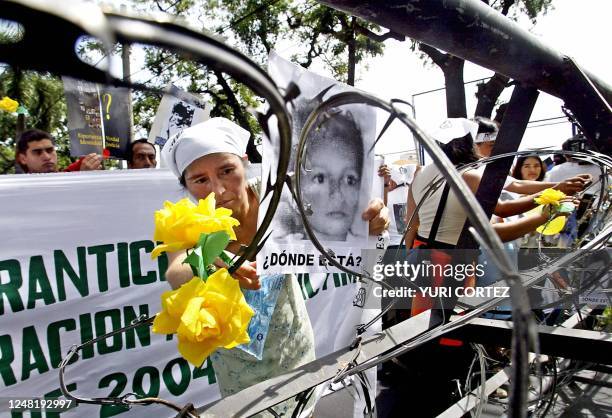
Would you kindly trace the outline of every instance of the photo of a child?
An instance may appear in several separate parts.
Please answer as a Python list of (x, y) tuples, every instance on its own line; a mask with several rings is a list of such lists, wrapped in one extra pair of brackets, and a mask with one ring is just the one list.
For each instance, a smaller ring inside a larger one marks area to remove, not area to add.
[(319, 240), (326, 241), (346, 241), (348, 236), (355, 235), (351, 230), (358, 208), (363, 167), (364, 149), (360, 131), (350, 111), (335, 110), (318, 128), (312, 137), (306, 150), (300, 187), (304, 203), (311, 207), (309, 221)]
[[(368, 226), (361, 216), (373, 196), (374, 162), (373, 144), (376, 137), (376, 110), (367, 104), (351, 103), (328, 107), (314, 113), (321, 104), (340, 93), (351, 91), (353, 88), (310, 72), (283, 59), (272, 53), (269, 60), (269, 73), (277, 84), (283, 89), (294, 83), (301, 92), (287, 104), (292, 123), (291, 152), (285, 187), (270, 228), (270, 238), (258, 257), (265, 272), (321, 272), (330, 270), (323, 264), (296, 266), (274, 262), (279, 254), (293, 255), (297, 254), (312, 255), (312, 259), (318, 260), (320, 253), (311, 241), (304, 225), (307, 221), (314, 238), (338, 257), (359, 254), (362, 248), (368, 248)], [(274, 147), (264, 147), (262, 170), (264, 185), (268, 174), (274, 172), (277, 159)], [(304, 148), (298, 165), (296, 165), (298, 146), (303, 136)], [(295, 200), (298, 193), (303, 206), (303, 218)], [(310, 117), (315, 117), (307, 130), (303, 130)], [(271, 137), (275, 135), (274, 127), (270, 125)], [(298, 173), (300, 179), (298, 187), (296, 180)]]

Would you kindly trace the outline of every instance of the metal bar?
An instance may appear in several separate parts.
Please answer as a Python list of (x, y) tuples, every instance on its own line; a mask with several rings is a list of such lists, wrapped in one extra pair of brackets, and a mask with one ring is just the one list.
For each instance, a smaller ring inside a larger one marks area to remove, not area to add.
[[(481, 401), (480, 396), (480, 386), (479, 386), (453, 405), (437, 416), (440, 418), (458, 418), (463, 416), (478, 405)], [(491, 394), (498, 388), (509, 380), (511, 373), (511, 367), (506, 367), (487, 380), (485, 384), (485, 393), (487, 397)]]
[[(348, 363), (355, 357), (355, 350), (342, 349), (298, 368), (287, 373), (259, 383), (233, 395), (228, 396), (208, 406), (198, 408), (197, 411), (201, 417), (207, 418), (249, 416), (265, 410), (308, 389), (325, 382), (335, 377), (339, 370), (343, 368), (343, 363)], [(375, 357), (387, 351), (404, 342), (409, 340), (430, 329), (430, 312), (424, 312), (412, 318), (382, 332), (380, 338), (367, 339), (361, 344), (359, 360)]]
[[(518, 151), (520, 144), (539, 94), (534, 88), (517, 85), (513, 92), (492, 152), (492, 156)], [(497, 160), (487, 165), (476, 193), (476, 197), (488, 218), (491, 217), (514, 159), (509, 157)], [(470, 222), (466, 219), (461, 235), (457, 244), (457, 248), (477, 248), (476, 241), (469, 232)]]
[[(426, 2), (418, 0), (391, 0), (374, 2), (361, 0), (317, 0), (322, 3), (377, 24), (467, 60), (563, 99), (586, 130), (586, 134), (596, 142), (602, 152), (609, 151), (612, 134), (611, 114), (602, 102), (612, 103), (612, 87), (601, 79), (585, 71), (579, 71), (567, 57), (544, 44), (541, 40), (479, 0), (430, 0)], [(584, 83), (584, 75), (588, 79), (588, 83)]]
[[(603, 332), (577, 329), (571, 329), (539, 325), (537, 328), (540, 344), (541, 353), (554, 356), (610, 365), (612, 364), (612, 334)], [(478, 318), (468, 324), (452, 332), (448, 336), (450, 337), (483, 344), (493, 344), (509, 347), (513, 326), (512, 322)]]
[[(463, 416), (483, 401), (480, 397), (480, 386), (473, 390), (438, 416), (438, 418), (459, 418)], [(511, 373), (511, 367), (506, 367), (487, 380), (485, 384), (485, 393), (487, 397), (499, 387), (509, 380)], [(561, 327), (569, 328), (573, 328), (580, 323), (580, 316), (578, 312), (577, 312), (561, 324)], [(586, 316), (591, 309), (586, 308), (582, 308), (580, 313)]]
[[(438, 88), (426, 91), (419, 92), (412, 95), (414, 97), (434, 92), (446, 90), (446, 87), (440, 87), (442, 88)], [(486, 77), (484, 78), (467, 81), (463, 83), (465, 85), (479, 82), (487, 80), (488, 80), (492, 77)]]

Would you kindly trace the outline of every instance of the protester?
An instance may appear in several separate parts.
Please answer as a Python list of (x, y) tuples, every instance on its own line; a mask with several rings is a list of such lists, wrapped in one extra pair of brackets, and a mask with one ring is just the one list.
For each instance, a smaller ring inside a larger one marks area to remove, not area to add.
[[(23, 132), (20, 136), (17, 142), (17, 152), (16, 159), (25, 173), (52, 173), (58, 171), (57, 160), (57, 155), (55, 147), (55, 141), (51, 135), (44, 131), (36, 129), (31, 129)], [(91, 153), (72, 164), (63, 171), (86, 171), (102, 169), (102, 157), (96, 153)]]
[(518, 158), (512, 170), (511, 175), (514, 179), (521, 180), (542, 181), (546, 174), (547, 169), (543, 161), (537, 156), (523, 156)]
[[(565, 155), (566, 162), (557, 165), (550, 170), (546, 177), (547, 180), (553, 182), (559, 182), (574, 176), (587, 174), (591, 176), (593, 181), (593, 190), (595, 185), (599, 183), (602, 173), (599, 167), (593, 164), (576, 160), (570, 156)], [(562, 145), (562, 149), (565, 151), (583, 152), (588, 150), (587, 142), (579, 136), (575, 136), (565, 141)]]
[[(190, 194), (197, 199), (202, 199), (214, 191), (218, 206), (232, 209), (232, 216), (239, 220), (240, 224), (235, 230), (237, 239), (229, 244), (227, 250), (234, 254), (239, 253), (241, 247), (250, 244), (256, 232), (259, 207), (260, 179), (247, 179), (245, 174), (246, 148), (250, 133), (225, 118), (213, 118), (207, 121), (188, 128), (167, 143), (162, 152), (164, 160)], [(226, 396), (314, 360), (314, 336), (297, 280), (293, 275), (286, 275), (272, 317), (261, 361), (237, 349), (230, 350), (220, 349), (211, 357), (222, 395)], [(185, 253), (178, 252), (169, 254), (170, 262), (166, 277), (171, 287), (176, 288), (192, 278), (191, 269), (182, 263)], [(384, 215), (382, 201), (373, 201), (364, 214), (364, 219), (369, 220), (371, 233), (379, 234), (388, 222)], [(260, 287), (260, 280), (256, 273), (255, 262), (242, 265), (234, 275), (243, 288), (256, 289)], [(293, 409), (296, 401), (290, 400), (274, 407), (276, 413), (281, 414)]]
[(127, 149), (126, 157), (128, 169), (132, 169), (155, 168), (157, 164), (156, 157), (156, 149), (146, 138), (142, 138), (130, 143)]
[(389, 229), (389, 243), (388, 250), (391, 250), (405, 247), (401, 242), (404, 235), (406, 224), (406, 205), (408, 189), (415, 172), (421, 167), (417, 166), (398, 166), (394, 164), (390, 166), (383, 164), (379, 167), (378, 174), (384, 181), (384, 196), (383, 200), (385, 204), (389, 209), (391, 222)]
[[(415, 216), (415, 221), (406, 234), (406, 245), (425, 249), (452, 249), (456, 246), (468, 214), (456, 195), (447, 184), (429, 196), (425, 197), (428, 188), (442, 174), (435, 164), (426, 165), (415, 177), (408, 192), (408, 218), (415, 210), (418, 202), (425, 199)], [(442, 149), (451, 162), (457, 166), (477, 161), (478, 157), (474, 151), (473, 140), (478, 129), (478, 124), (463, 118), (445, 120), (439, 130), (432, 135), (440, 142)], [(510, 241), (522, 236), (548, 221), (551, 213), (549, 208), (541, 213), (533, 214), (511, 222), (492, 224), (502, 241)], [(499, 201), (494, 211), (496, 215), (505, 217), (528, 211), (535, 207), (533, 195), (509, 201)], [(474, 194), (478, 188), (482, 176), (478, 170), (469, 170), (461, 175)], [(412, 308), (413, 315), (431, 307), (431, 301), (421, 301), (415, 297)], [(437, 253), (437, 263), (447, 264), (451, 262), (451, 257), (442, 253)]]
[(478, 116), (473, 119), (478, 125), (478, 130), (474, 140), (474, 142), (478, 155), (483, 158), (491, 156), (492, 151), (496, 140), (499, 129), (498, 123), (488, 118)]

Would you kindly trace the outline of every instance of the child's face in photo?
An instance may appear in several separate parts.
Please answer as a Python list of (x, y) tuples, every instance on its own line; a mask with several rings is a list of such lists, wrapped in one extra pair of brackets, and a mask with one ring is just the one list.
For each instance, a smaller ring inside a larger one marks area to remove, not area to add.
[(331, 137), (314, 139), (308, 146), (306, 168), (300, 185), (304, 201), (310, 204), (313, 214), (309, 217), (309, 221), (316, 234), (318, 239), (332, 241), (345, 241), (354, 219), (358, 205), (361, 181), (362, 155), (355, 150), (349, 140), (344, 140)]

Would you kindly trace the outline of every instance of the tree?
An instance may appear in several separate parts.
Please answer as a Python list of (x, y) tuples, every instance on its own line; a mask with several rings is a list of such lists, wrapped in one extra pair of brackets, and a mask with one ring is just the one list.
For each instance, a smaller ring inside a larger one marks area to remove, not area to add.
[(316, 58), (321, 59), (332, 72), (335, 78), (354, 86), (356, 65), (383, 52), (383, 41), (389, 37), (400, 38), (404, 37), (391, 32), (383, 35), (376, 33), (380, 27), (331, 8), (311, 1), (261, 0), (229, 0), (219, 1), (213, 0), (208, 2), (207, 16), (213, 20), (219, 20), (220, 16), (229, 16), (230, 25), (220, 25), (217, 29), (217, 33), (224, 33), (230, 28), (242, 47), (243, 51), (263, 65), (266, 61), (267, 55), (277, 46), (280, 40), (290, 43), (299, 52), (293, 53), (292, 60), (305, 68), (309, 68)]
[[(66, 107), (62, 81), (56, 77), (46, 74), (26, 71), (16, 68), (5, 67), (0, 74), (0, 96), (7, 96), (17, 101), (28, 110), (28, 114), (25, 118), (25, 128), (35, 128), (47, 131), (55, 137), (58, 151), (58, 165), (63, 168), (70, 163), (69, 148), (69, 142), (66, 117)], [(18, 118), (11, 114), (4, 112), (0, 112), (0, 174), (14, 173), (14, 166), (17, 123)]]
[[(175, 15), (186, 20), (192, 25), (200, 25), (202, 31), (212, 27), (212, 34), (222, 38), (264, 67), (268, 54), (282, 42), (295, 43), (297, 51), (292, 57), (293, 61), (307, 68), (319, 57), (331, 70), (336, 79), (355, 85), (355, 67), (369, 57), (382, 53), (383, 47), (382, 41), (395, 34), (378, 35), (378, 26), (348, 16), (331, 8), (314, 2), (279, 0), (158, 0), (153, 3), (141, 0), (134, 0), (135, 8), (142, 10), (148, 7)], [(245, 86), (218, 71), (210, 71), (202, 65), (184, 59), (171, 52), (156, 47), (146, 47), (145, 66), (152, 76), (146, 83), (158, 90), (171, 82), (190, 92), (202, 95), (212, 104), (211, 115), (229, 117), (251, 132), (254, 139), (260, 135), (260, 128), (256, 120), (247, 109), (259, 107), (260, 100)], [(148, 129), (161, 97), (157, 94), (141, 92), (135, 94), (134, 114), (135, 124)], [(247, 150), (251, 160), (258, 161), (253, 141)], [(207, 22), (204, 28), (201, 22)]]
[[(443, 71), (446, 89), (447, 117), (467, 117), (465, 89), (463, 75), (464, 60), (450, 54), (442, 52), (428, 45), (422, 43), (417, 47)], [(504, 15), (516, 20), (524, 14), (534, 23), (539, 15), (544, 14), (549, 10), (552, 4), (552, 0), (481, 0), (486, 4), (494, 8)], [(488, 82), (478, 84), (476, 95), (478, 102), (474, 116), (491, 117), (494, 108), (497, 100), (510, 81), (507, 77), (496, 72)]]

